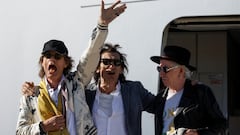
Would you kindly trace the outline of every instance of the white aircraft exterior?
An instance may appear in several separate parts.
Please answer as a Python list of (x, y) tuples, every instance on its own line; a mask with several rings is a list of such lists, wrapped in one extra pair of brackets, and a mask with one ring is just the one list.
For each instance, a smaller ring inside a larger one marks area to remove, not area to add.
[[(150, 61), (150, 56), (155, 55), (160, 55), (162, 49), (165, 45), (172, 44), (177, 44), (185, 47), (191, 50), (193, 57), (190, 63), (198, 67), (195, 78), (209, 85), (213, 88), (216, 97), (224, 114), (229, 119), (229, 131), (230, 135), (237, 135), (237, 125), (240, 125), (240, 109), (236, 95), (239, 96), (240, 93), (235, 90), (240, 82), (238, 77), (239, 73), (237, 65), (237, 54), (234, 50), (239, 49), (240, 11), (240, 0), (203, 0), (199, 1), (193, 0), (123, 0), (127, 5), (126, 11), (109, 26), (109, 34), (106, 42), (119, 44), (123, 47), (121, 51), (127, 54), (127, 58), (129, 65), (129, 72), (126, 79), (141, 81), (148, 90), (157, 95), (159, 84), (159, 75), (156, 69), (157, 65)], [(0, 98), (1, 113), (0, 118), (0, 135), (10, 135), (15, 134), (16, 125), (18, 113), (19, 101), (21, 94), (21, 87), (24, 81), (33, 81), (37, 84), (40, 80), (38, 76), (38, 61), (44, 42), (53, 39), (58, 39), (64, 41), (68, 48), (71, 56), (74, 58), (76, 64), (87, 45), (93, 28), (96, 26), (100, 8), (100, 0), (75, 0), (71, 1), (59, 0), (42, 0), (38, 1), (30, 0), (1, 0), (0, 3), (0, 59), (1, 63), (0, 78), (1, 85)], [(143, 113), (142, 130), (144, 135), (154, 135), (154, 123), (152, 114)], [(105, 0), (106, 6), (115, 0)]]

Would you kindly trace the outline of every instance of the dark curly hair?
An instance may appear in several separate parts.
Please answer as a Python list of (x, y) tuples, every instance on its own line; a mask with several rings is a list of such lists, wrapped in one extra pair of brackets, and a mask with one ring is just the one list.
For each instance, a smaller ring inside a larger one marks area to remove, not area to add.
[[(100, 53), (100, 57), (99, 62), (97, 68), (98, 69), (100, 65), (101, 55), (106, 52), (115, 53), (119, 54), (120, 58), (121, 62), (122, 60), (121, 66), (123, 69), (123, 73), (120, 74), (118, 80), (121, 82), (127, 81), (126, 80), (125, 74), (129, 71), (128, 70), (127, 64), (128, 65), (126, 58), (126, 54), (121, 53), (118, 49), (120, 49), (121, 48), (119, 44), (116, 44), (114, 45), (110, 43), (105, 43), (103, 47), (101, 48)], [(94, 75), (95, 84), (96, 83), (98, 83), (100, 77), (100, 73), (95, 72)]]

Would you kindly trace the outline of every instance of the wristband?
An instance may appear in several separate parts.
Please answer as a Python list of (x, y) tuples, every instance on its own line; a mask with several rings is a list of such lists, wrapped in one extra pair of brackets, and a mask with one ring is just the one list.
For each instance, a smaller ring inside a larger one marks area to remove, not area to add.
[(39, 123), (40, 135), (45, 135), (46, 133), (43, 129), (43, 125), (42, 121)]

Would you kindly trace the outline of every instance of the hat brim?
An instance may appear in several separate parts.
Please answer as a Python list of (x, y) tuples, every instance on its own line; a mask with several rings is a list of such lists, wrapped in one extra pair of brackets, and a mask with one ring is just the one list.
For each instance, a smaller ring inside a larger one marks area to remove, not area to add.
[[(167, 57), (157, 56), (153, 56), (149, 58), (154, 62), (158, 64), (160, 64), (160, 60), (163, 59), (172, 61), (176, 62), (178, 62), (173, 59)], [(197, 68), (190, 65), (184, 65), (191, 71), (195, 71), (196, 69)]]

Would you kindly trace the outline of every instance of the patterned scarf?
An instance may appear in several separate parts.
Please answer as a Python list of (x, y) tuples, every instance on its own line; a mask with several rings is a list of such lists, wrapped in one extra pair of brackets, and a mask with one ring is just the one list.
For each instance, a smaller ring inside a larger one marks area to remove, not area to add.
[[(56, 106), (49, 95), (47, 89), (45, 82), (42, 80), (40, 83), (40, 93), (38, 97), (38, 106), (40, 115), (42, 120), (46, 120), (54, 116), (58, 115), (62, 115), (63, 110), (62, 97), (60, 93), (59, 92), (58, 99), (58, 105)], [(66, 127), (62, 130), (52, 132), (48, 132), (48, 135), (69, 135), (69, 133)]]

